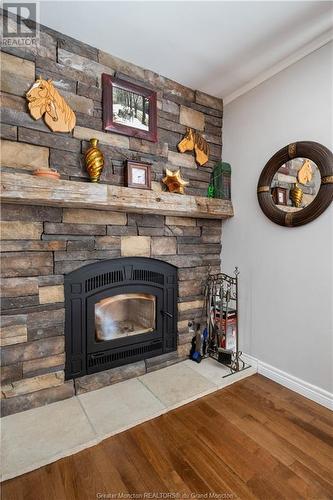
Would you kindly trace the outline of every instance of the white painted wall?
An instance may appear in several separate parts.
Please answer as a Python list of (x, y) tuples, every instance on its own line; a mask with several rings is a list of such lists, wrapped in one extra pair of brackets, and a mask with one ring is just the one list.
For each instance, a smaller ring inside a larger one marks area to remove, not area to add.
[[(78, 1), (40, 0), (41, 23), (121, 58), (166, 76), (193, 89), (198, 89), (213, 95), (226, 97), (274, 65), (297, 55), (299, 50), (306, 44), (318, 43), (327, 31), (332, 29), (332, 3), (328, 1), (309, 0), (264, 2), (252, 1), (213, 1), (207, 6), (207, 1), (100, 1), (92, 0)], [(91, 16), (98, 17), (98, 29), (91, 29)]]
[(223, 224), (222, 264), (224, 272), (231, 272), (236, 264), (240, 269), (240, 346), (242, 350), (264, 362), (323, 389), (333, 392), (333, 205), (314, 221), (299, 228), (285, 228), (272, 223), (262, 212), (257, 201), (256, 186), (261, 171), (270, 157), (280, 148), (292, 142), (303, 140), (316, 141), (332, 149), (333, 132), (332, 123), (333, 101), (333, 44), (329, 43), (226, 106), (224, 116), (224, 141), (223, 160), (232, 163), (232, 197), (236, 216)]

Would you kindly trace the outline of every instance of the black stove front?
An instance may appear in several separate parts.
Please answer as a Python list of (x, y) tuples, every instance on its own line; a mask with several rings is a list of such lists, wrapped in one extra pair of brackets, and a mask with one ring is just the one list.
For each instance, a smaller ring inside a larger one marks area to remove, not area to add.
[(87, 265), (65, 276), (65, 302), (66, 314), (65, 318), (66, 362), (65, 375), (67, 379), (78, 377), (148, 358), (172, 351), (177, 350), (177, 269), (169, 264), (155, 259), (135, 257), (130, 257), (103, 261)]

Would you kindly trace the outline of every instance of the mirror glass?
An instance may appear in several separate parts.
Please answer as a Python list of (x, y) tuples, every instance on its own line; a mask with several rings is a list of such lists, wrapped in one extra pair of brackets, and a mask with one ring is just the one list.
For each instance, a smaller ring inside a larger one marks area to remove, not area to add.
[(316, 164), (312, 161), (306, 158), (297, 157), (287, 162), (281, 166), (274, 176), (271, 185), (271, 194), (276, 207), (286, 212), (294, 212), (299, 211), (308, 206), (314, 199), (317, 195), (321, 184), (321, 179), (320, 172)]

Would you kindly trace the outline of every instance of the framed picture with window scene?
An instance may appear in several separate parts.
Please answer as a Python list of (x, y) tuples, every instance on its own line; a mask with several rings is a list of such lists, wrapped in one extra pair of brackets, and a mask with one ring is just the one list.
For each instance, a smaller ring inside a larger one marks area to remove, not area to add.
[(157, 105), (156, 92), (152, 90), (106, 74), (102, 74), (103, 106), (103, 126), (104, 130), (121, 134), (155, 142), (157, 141)]

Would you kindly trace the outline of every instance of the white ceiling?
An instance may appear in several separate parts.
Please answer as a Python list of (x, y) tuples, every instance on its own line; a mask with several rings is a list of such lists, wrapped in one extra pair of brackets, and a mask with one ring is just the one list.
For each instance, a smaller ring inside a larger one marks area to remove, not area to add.
[(217, 1), (82, 1), (45, 1), (40, 4), (41, 23), (112, 54), (175, 80), (190, 87), (230, 100), (274, 73), (274, 68), (281, 69), (297, 59), (326, 42), (332, 36), (328, 31), (333, 27), (333, 3), (328, 1), (263, 1), (259, 2)]

